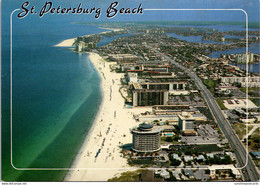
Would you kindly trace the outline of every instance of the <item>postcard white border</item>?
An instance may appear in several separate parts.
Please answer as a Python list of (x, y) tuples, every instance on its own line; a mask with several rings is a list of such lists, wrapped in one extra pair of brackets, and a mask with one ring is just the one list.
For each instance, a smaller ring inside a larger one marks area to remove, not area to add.
[[(106, 170), (133, 170), (133, 166), (132, 168), (18, 168), (14, 166), (13, 161), (13, 154), (12, 147), (13, 149), (12, 140), (12, 122), (13, 124), (12, 115), (12, 79), (13, 81), (12, 74), (12, 17), (14, 13), (21, 9), (14, 9), (10, 15), (10, 146), (10, 156), (11, 154), (10, 162), (12, 167), (17, 170), (101, 170), (99, 169)], [(246, 11), (242, 9), (144, 9), (144, 11), (243, 11), (246, 16), (246, 55), (248, 59), (248, 16)], [(247, 156), (246, 157), (246, 163), (243, 167), (235, 168), (238, 169), (242, 169), (246, 167), (248, 163), (249, 154), (248, 149), (248, 124), (246, 124), (246, 140), (247, 138), (246, 152)], [(246, 68), (246, 102), (247, 100), (246, 109), (248, 113), (248, 60), (247, 59)], [(189, 168), (178, 167), (174, 168), (171, 169), (209, 169), (207, 168)], [(148, 168), (151, 169), (159, 169), (157, 168)], [(247, 114), (246, 118), (248, 119), (248, 114)], [(141, 168), (137, 168), (135, 169), (139, 169)]]

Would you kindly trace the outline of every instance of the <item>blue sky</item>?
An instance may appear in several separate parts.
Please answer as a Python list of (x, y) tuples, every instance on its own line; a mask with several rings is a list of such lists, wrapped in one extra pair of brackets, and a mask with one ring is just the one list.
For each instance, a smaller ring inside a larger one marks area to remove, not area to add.
[[(242, 9), (246, 11), (250, 22), (259, 22), (259, 0), (118, 0), (119, 4), (118, 8), (123, 8), (129, 7), (133, 8), (137, 6), (141, 3), (144, 9)], [(143, 21), (155, 20), (186, 21), (245, 21), (245, 14), (241, 11), (144, 11), (144, 15), (119, 15), (115, 17), (112, 21)], [(99, 21), (106, 21), (106, 10), (110, 4), (116, 0), (47, 0), (53, 2), (54, 7), (60, 5), (63, 7), (77, 7), (80, 1), (85, 8), (99, 7), (102, 9), (101, 15)], [(6, 9), (13, 9), (20, 8), (22, 3), (27, 0), (2, 0), (2, 6), (3, 12), (9, 14), (9, 12), (5, 12), (5, 7), (9, 7)], [(93, 15), (75, 15), (71, 16), (68, 16), (68, 19), (72, 21), (96, 21)], [(46, 0), (28, 0), (30, 3), (30, 5), (35, 5), (38, 10), (42, 7)], [(51, 19), (59, 19), (59, 15), (54, 17), (54, 16), (46, 16), (46, 18), (51, 17)]]

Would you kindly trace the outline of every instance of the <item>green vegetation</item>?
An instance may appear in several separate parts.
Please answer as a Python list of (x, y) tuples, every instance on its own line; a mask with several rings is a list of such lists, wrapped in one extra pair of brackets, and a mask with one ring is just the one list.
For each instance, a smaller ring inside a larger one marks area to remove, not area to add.
[(101, 36), (106, 37), (113, 37), (124, 34), (127, 34), (129, 32), (127, 30), (123, 30), (121, 31), (113, 31), (105, 33), (100, 34)]
[(125, 98), (122, 92), (121, 91), (124, 87), (125, 86), (121, 86), (119, 89), (119, 92), (124, 100), (125, 100), (126, 103), (127, 99), (126, 96)]
[(260, 107), (260, 99), (258, 98), (252, 98), (250, 99), (256, 106)]
[(243, 137), (246, 133), (246, 126), (244, 124), (240, 123), (236, 123), (232, 125), (233, 128), (237, 134), (240, 139), (244, 138)]
[(153, 165), (151, 164), (155, 163), (152, 158), (149, 158), (145, 159), (129, 159), (128, 162), (129, 165)]
[[(241, 87), (239, 88), (242, 92), (246, 93), (246, 89), (247, 89), (246, 87)], [(248, 92), (254, 90), (254, 88), (248, 88), (248, 91)]]
[(218, 104), (222, 111), (223, 110), (227, 110), (227, 109), (223, 103), (222, 99), (216, 99), (216, 100)]
[(182, 94), (179, 96), (182, 101), (185, 101), (185, 96)]
[(215, 94), (215, 88), (217, 87), (218, 83), (218, 81), (213, 81), (215, 80), (207, 79), (209, 80), (204, 80), (202, 81), (204, 85), (205, 85), (212, 94)]
[(170, 173), (170, 178), (164, 180), (170, 182), (177, 181), (176, 177), (171, 174), (173, 173)]
[(216, 144), (206, 144), (204, 145), (200, 145), (192, 146), (190, 145), (176, 146), (173, 148), (173, 152), (180, 151), (184, 152), (182, 153), (187, 153), (187, 155), (190, 154), (190, 155), (193, 154), (197, 155), (199, 153), (205, 152), (209, 152), (222, 151), (221, 147), (220, 149)]
[(260, 130), (258, 127), (253, 133), (253, 134), (248, 137), (248, 142), (249, 150), (252, 151), (259, 151), (260, 147), (260, 141), (259, 143), (260, 139)]
[(197, 107), (197, 108), (200, 112), (206, 116), (209, 121), (214, 122), (214, 119), (209, 109), (210, 108), (204, 107)]
[(161, 137), (161, 139), (162, 143), (166, 142), (165, 143), (167, 142), (173, 144), (179, 144), (181, 143), (177, 141), (182, 138), (178, 135), (180, 134), (176, 135), (175, 135), (171, 137)]
[(142, 170), (136, 170), (138, 171), (134, 171), (126, 172), (122, 173), (119, 177), (115, 177), (107, 180), (110, 182), (134, 182), (139, 181), (139, 178)]
[(250, 132), (253, 128), (253, 126), (248, 126), (248, 132)]
[[(248, 88), (248, 92), (248, 95), (258, 97), (256, 96), (260, 96), (259, 95), (260, 88), (259, 87), (250, 87), (252, 88)], [(240, 87), (242, 88), (238, 88), (243, 92), (246, 93), (246, 89), (247, 89), (246, 87)]]
[(171, 162), (171, 166), (178, 166), (182, 163), (181, 162), (180, 160), (177, 160), (173, 158), (171, 152), (169, 155), (169, 158)]
[(209, 79), (210, 80), (203, 80), (203, 82), (207, 87), (211, 88), (215, 88), (215, 82), (213, 80)]
[(211, 158), (207, 159), (206, 164), (231, 164), (232, 162), (232, 161), (229, 155), (224, 155), (224, 158), (217, 157), (215, 154), (214, 158)]

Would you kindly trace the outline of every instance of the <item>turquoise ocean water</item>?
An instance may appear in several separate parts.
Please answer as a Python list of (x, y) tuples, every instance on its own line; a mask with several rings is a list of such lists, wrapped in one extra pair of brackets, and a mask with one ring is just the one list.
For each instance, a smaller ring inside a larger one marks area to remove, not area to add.
[[(97, 112), (102, 99), (102, 95), (100, 89), (100, 79), (98, 74), (88, 58), (88, 54), (80, 54), (74, 53), (71, 49), (54, 47), (52, 46), (66, 39), (83, 35), (97, 33), (106, 31), (95, 26), (73, 24), (70, 20), (62, 19), (58, 21), (33, 18), (19, 20), (14, 15), (13, 22), (13, 82), (12, 86), (13, 90), (12, 129), (13, 136), (12, 139), (13, 163), (16, 168), (69, 168), (81, 146), (89, 130)], [(60, 181), (68, 171), (60, 170), (16, 170), (11, 166), (10, 139), (10, 58), (10, 39), (9, 16), (13, 9), (8, 3), (6, 1), (2, 4), (7, 8), (2, 17), (2, 132), (2, 179), (5, 181)]]

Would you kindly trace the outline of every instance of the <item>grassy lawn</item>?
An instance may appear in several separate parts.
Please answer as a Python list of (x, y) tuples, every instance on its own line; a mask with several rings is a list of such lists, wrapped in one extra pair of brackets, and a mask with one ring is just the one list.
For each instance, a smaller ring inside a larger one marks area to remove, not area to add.
[(172, 142), (168, 142), (164, 140), (161, 140), (161, 144), (166, 144), (164, 145), (171, 144), (181, 144), (181, 142), (175, 141), (173, 140)]
[(259, 160), (255, 159), (253, 160), (255, 164), (258, 168), (260, 171), (260, 160), (258, 159)]
[[(257, 90), (258, 88), (254, 87), (256, 88), (252, 87), (250, 88), (249, 86), (248, 88), (248, 92), (251, 92)], [(239, 88), (242, 92), (246, 93), (246, 87), (241, 87)]]
[(221, 151), (223, 150), (216, 145), (217, 144), (212, 144), (208, 145), (204, 144), (206, 145), (198, 145), (195, 147), (195, 151), (196, 150), (199, 152), (206, 152), (217, 151)]
[(248, 131), (246, 133), (246, 125), (245, 128), (245, 134), (250, 132), (253, 128), (253, 126), (248, 126)]
[(246, 133), (246, 126), (244, 124), (240, 123), (236, 123), (232, 125), (233, 128), (241, 140), (243, 137)]
[(174, 136), (172, 137), (161, 137), (161, 144), (181, 144), (181, 142), (178, 142), (178, 139), (173, 139), (178, 136)]
[(215, 144), (202, 144), (204, 145), (189, 146), (191, 145), (175, 146), (176, 147), (172, 150), (176, 151), (180, 151), (184, 153), (188, 151), (190, 151), (192, 153), (197, 151), (198, 152), (203, 152), (208, 153), (206, 152), (221, 151), (223, 150), (220, 148)]
[(208, 120), (213, 121), (214, 121), (214, 119), (209, 109), (204, 107), (197, 107), (198, 110), (208, 118)]
[(252, 130), (253, 126), (248, 126), (248, 132), (250, 132)]
[(227, 109), (224, 104), (223, 105), (222, 99), (218, 99), (216, 100), (219, 106), (222, 110), (227, 110)]
[[(253, 96), (259, 96), (259, 92), (260, 88), (258, 87), (250, 87), (252, 88), (248, 88), (248, 95)], [(242, 87), (240, 88), (239, 88), (242, 92), (246, 93), (246, 87)]]
[(260, 105), (260, 99), (258, 98), (251, 98), (250, 100), (257, 106), (259, 107)]
[(203, 80), (203, 82), (210, 91), (213, 92), (216, 86), (216, 85), (215, 81), (211, 80)]
[(138, 171), (131, 171), (122, 173), (119, 177), (115, 177), (107, 180), (110, 182), (128, 182), (126, 181), (130, 182), (128, 181), (134, 182), (139, 181), (139, 177), (141, 173), (141, 170), (136, 170)]
[(249, 151), (258, 151), (260, 150), (259, 146), (260, 138), (260, 129), (258, 128), (251, 134), (253, 135), (249, 136), (248, 144), (249, 146)]

